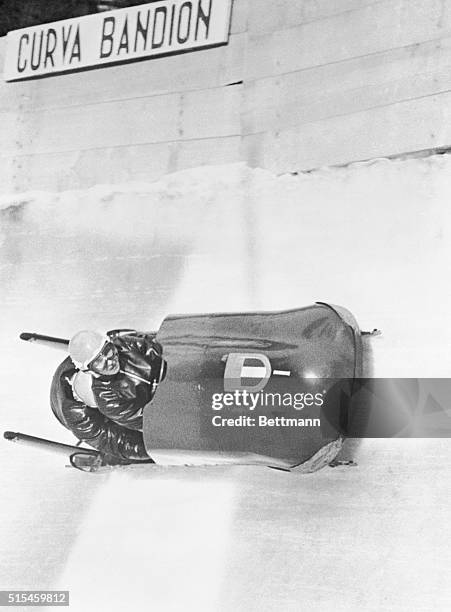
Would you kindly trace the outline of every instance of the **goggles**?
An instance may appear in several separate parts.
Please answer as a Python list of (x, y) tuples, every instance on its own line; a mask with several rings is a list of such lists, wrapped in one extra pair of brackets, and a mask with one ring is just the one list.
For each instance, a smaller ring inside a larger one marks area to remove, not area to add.
[(117, 350), (113, 343), (108, 339), (101, 348), (95, 357), (86, 365), (86, 369), (90, 369), (94, 368), (101, 366), (109, 359), (111, 359), (117, 355)]

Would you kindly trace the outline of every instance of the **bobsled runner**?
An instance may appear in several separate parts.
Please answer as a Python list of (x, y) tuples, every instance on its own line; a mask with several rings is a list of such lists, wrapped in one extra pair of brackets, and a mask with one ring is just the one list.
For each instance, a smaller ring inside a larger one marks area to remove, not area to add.
[[(353, 315), (343, 307), (319, 302), (311, 306), (278, 312), (225, 313), (167, 316), (154, 336), (162, 347), (166, 368), (165, 378), (160, 382), (152, 400), (144, 409), (142, 434), (150, 462), (159, 465), (261, 465), (286, 471), (313, 472), (335, 461), (346, 436), (346, 425), (353, 417), (351, 400), (355, 383), (363, 373), (363, 335)], [(61, 452), (70, 455), (72, 465), (89, 471), (115, 464), (114, 459), (104, 457), (97, 451), (80, 446), (60, 445)], [(67, 351), (68, 340), (24, 332), (22, 339), (47, 345)], [(11, 440), (36, 444), (49, 448), (55, 443), (7, 431), (4, 436)]]

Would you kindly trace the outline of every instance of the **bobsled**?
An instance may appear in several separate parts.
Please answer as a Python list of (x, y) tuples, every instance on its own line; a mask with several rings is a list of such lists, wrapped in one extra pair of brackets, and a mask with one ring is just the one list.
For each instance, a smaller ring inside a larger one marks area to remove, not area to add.
[[(310, 306), (285, 311), (172, 315), (165, 318), (157, 332), (152, 332), (162, 348), (167, 368), (151, 402), (145, 406), (143, 417), (143, 437), (146, 450), (153, 463), (161, 465), (263, 465), (283, 470), (313, 471), (331, 462), (339, 452), (346, 434), (346, 424), (352, 420), (352, 399), (355, 382), (362, 376), (364, 355), (361, 331), (355, 318), (346, 308), (318, 301)], [(22, 339), (55, 346), (67, 351), (67, 340), (34, 334), (22, 334)], [(92, 450), (78, 447), (79, 452), (89, 454)], [(10, 439), (18, 439), (19, 434), (8, 433)]]
[(324, 303), (317, 303), (308, 307), (276, 312), (168, 316), (156, 334), (156, 340), (161, 344), (168, 370), (152, 401), (145, 409), (143, 433), (146, 450), (156, 463), (197, 465), (227, 463), (262, 464), (288, 470), (318, 460), (331, 461), (331, 455), (338, 453), (343, 436), (334, 423), (352, 408), (343, 404), (343, 397), (351, 398), (353, 381), (362, 375), (363, 353), (361, 332), (353, 315), (346, 308)]

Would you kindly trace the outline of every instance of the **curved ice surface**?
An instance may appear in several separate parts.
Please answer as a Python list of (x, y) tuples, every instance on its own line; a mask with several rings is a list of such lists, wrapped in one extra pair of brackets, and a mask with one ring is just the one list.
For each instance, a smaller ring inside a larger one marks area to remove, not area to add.
[[(111, 328), (125, 326), (154, 329), (168, 312), (289, 308), (321, 300), (344, 305), (355, 314), (362, 329), (382, 328), (383, 336), (374, 340), (375, 376), (448, 376), (450, 361), (449, 288), (451, 254), (449, 193), (450, 157), (438, 156), (427, 159), (391, 162), (386, 160), (294, 176), (276, 177), (268, 172), (239, 165), (195, 169), (172, 175), (153, 184), (102, 186), (79, 192), (2, 195), (0, 218), (0, 265), (2, 361), (1, 407), (3, 428), (74, 442), (50, 416), (47, 397), (51, 375), (61, 356), (17, 340), (23, 329), (66, 337), (81, 327)], [(126, 596), (134, 604), (161, 610), (190, 606), (199, 610), (298, 610), (300, 601), (306, 609), (381, 609), (390, 601), (392, 609), (441, 608), (449, 595), (449, 475), (446, 467), (450, 453), (447, 441), (364, 441), (357, 469), (339, 468), (303, 477), (257, 469), (159, 470), (139, 477), (122, 474), (92, 477), (64, 469), (60, 460), (1, 441), (2, 515), (0, 534), (3, 585), (14, 588), (71, 588), (74, 610), (109, 609), (124, 609)]]

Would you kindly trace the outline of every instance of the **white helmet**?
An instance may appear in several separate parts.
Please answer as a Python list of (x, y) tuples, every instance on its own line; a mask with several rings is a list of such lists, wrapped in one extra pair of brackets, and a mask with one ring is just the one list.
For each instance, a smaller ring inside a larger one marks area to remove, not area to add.
[(95, 331), (84, 330), (77, 333), (69, 342), (69, 353), (74, 365), (82, 370), (86, 369), (91, 361), (99, 354), (105, 343), (109, 341), (109, 338), (103, 334)]

